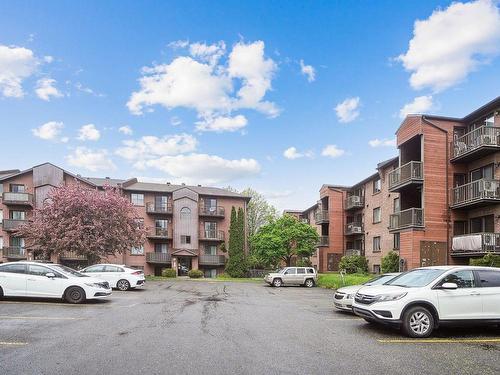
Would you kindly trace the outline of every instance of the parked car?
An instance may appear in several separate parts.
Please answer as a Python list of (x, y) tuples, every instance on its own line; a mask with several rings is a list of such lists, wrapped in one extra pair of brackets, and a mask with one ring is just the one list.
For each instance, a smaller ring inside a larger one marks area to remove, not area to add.
[(112, 264), (97, 264), (85, 268), (79, 272), (87, 275), (91, 275), (107, 281), (112, 288), (116, 288), (122, 291), (124, 291), (138, 287), (142, 287), (145, 283), (144, 271), (122, 265)]
[(93, 299), (104, 298), (110, 296), (112, 292), (108, 282), (99, 278), (89, 277), (63, 265), (49, 263), (29, 262), (21, 261), (8, 263), (0, 264), (0, 298), (4, 296), (55, 298), (61, 298), (70, 303), (81, 303), (88, 299)]
[(500, 324), (500, 268), (464, 266), (435, 266), (415, 269), (404, 273), (383, 285), (362, 287), (356, 294), (353, 305), (353, 312), (370, 322), (377, 322), (399, 326), (407, 336), (421, 338), (430, 336), (434, 329), (444, 324), (459, 325), (468, 323), (479, 324)]
[(312, 267), (285, 267), (273, 273), (267, 274), (264, 279), (267, 283), (275, 287), (280, 287), (284, 285), (303, 285), (307, 287), (312, 287), (316, 285), (317, 281), (317, 275), (316, 270)]
[(335, 307), (340, 310), (352, 312), (352, 305), (354, 297), (358, 290), (365, 286), (380, 285), (385, 283), (391, 280), (401, 273), (387, 273), (379, 275), (360, 285), (355, 285), (343, 287), (338, 289), (335, 293), (333, 298)]

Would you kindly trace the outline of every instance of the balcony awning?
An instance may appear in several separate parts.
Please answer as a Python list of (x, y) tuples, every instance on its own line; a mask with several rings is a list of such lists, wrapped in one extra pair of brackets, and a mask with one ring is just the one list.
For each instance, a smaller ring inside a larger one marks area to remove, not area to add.
[(453, 238), (452, 247), (452, 251), (482, 251), (482, 236), (479, 234), (476, 235), (459, 236)]
[(199, 255), (195, 252), (191, 250), (185, 249), (178, 249), (180, 250), (176, 250), (171, 253), (172, 257), (177, 256), (188, 256), (195, 257)]

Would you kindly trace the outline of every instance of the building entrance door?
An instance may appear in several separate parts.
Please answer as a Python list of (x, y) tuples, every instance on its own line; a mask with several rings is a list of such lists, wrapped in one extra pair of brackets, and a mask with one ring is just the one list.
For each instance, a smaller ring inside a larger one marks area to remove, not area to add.
[(178, 275), (181, 276), (187, 276), (189, 270), (191, 270), (192, 266), (191, 257), (178, 257)]
[(421, 267), (441, 265), (446, 265), (446, 256), (447, 258), (446, 249), (447, 245), (446, 242), (428, 241), (420, 241), (420, 265)]

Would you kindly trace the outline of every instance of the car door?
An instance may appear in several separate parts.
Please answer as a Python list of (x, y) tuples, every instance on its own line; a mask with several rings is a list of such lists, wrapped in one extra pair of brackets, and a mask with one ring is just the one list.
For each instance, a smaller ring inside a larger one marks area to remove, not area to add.
[(481, 284), (481, 296), (483, 304), (483, 319), (500, 319), (500, 271), (494, 270), (477, 270), (478, 279)]
[[(440, 319), (445, 320), (480, 319), (483, 313), (483, 305), (481, 297), (481, 288), (478, 286), (472, 270), (459, 270), (446, 275), (434, 288), (437, 294), (439, 310), (439, 315)], [(456, 289), (440, 289), (440, 286), (445, 283), (455, 283), (459, 287)]]
[(109, 282), (109, 283), (112, 288), (116, 288), (117, 282), (121, 279), (126, 278), (121, 267), (109, 265), (106, 265), (104, 269), (105, 273), (105, 277), (103, 279)]
[(105, 280), (104, 277), (105, 272), (104, 271), (104, 265), (96, 265), (88, 267), (82, 272), (92, 277), (99, 278)]
[(297, 273), (295, 279), (295, 284), (299, 284), (300, 285), (304, 284), (305, 280), (306, 273), (306, 269), (304, 268), (297, 268), (296, 270)]
[(296, 271), (296, 269), (294, 268), (287, 268), (283, 275), (283, 283), (286, 284), (290, 285), (295, 283)]
[[(26, 296), (29, 297), (40, 297), (57, 298), (62, 297), (64, 290), (63, 291), (62, 275), (42, 265), (37, 265), (29, 264), (27, 271)], [(47, 277), (47, 273), (52, 273), (56, 277)]]
[(21, 263), (11, 263), (11, 264), (0, 265), (0, 287), (2, 287), (3, 292), (5, 296), (26, 296), (26, 281), (27, 277), (26, 272), (26, 265)]

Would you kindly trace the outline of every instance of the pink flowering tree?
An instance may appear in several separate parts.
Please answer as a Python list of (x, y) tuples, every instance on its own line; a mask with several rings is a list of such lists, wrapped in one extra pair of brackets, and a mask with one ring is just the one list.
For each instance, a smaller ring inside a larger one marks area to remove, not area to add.
[(41, 250), (47, 255), (65, 252), (73, 252), (79, 255), (86, 255), (91, 259), (99, 259), (117, 253), (128, 251), (133, 247), (140, 247), (145, 241), (146, 232), (142, 225), (135, 220), (137, 214), (131, 203), (116, 189), (109, 187), (105, 187), (104, 191), (90, 188), (79, 183), (55, 188), (50, 192), (42, 207), (34, 210), (33, 220), (20, 228), (17, 234), (25, 238), (26, 247), (31, 250)]

